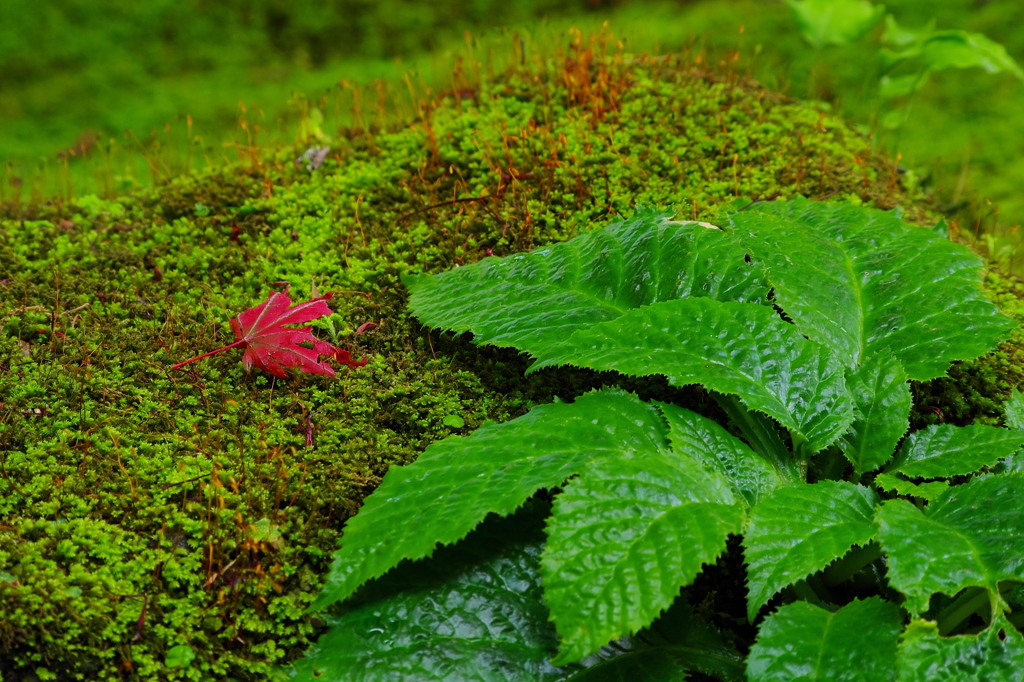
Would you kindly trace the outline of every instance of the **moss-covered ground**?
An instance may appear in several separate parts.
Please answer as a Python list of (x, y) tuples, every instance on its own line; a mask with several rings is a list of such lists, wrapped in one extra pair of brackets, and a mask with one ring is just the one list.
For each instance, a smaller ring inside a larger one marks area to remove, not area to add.
[[(457, 73), (452, 90), (422, 105), (420, 115), (403, 127), (349, 129), (316, 171), (295, 163), (299, 148), (127, 197), (4, 209), (0, 233), (0, 669), (3, 680), (265, 680), (274, 666), (298, 657), (321, 625), (306, 609), (316, 593), (345, 521), (390, 466), (406, 463), (434, 439), (471, 431), (486, 420), (505, 420), (555, 396), (573, 396), (611, 376), (549, 370), (523, 379), (524, 361), (511, 352), (476, 348), (466, 340), (428, 332), (405, 312), (401, 273), (437, 271), (571, 237), (645, 205), (672, 207), (684, 218), (713, 219), (717, 206), (734, 198), (800, 194), (903, 209), (907, 218), (926, 225), (935, 218), (864, 138), (825, 112), (772, 93), (696, 55), (650, 59), (605, 54), (604, 43), (577, 39), (565, 53), (545, 63), (526, 63), (487, 83)], [(170, 365), (230, 342), (229, 318), (261, 301), (284, 281), (298, 301), (314, 290), (334, 291), (334, 315), (316, 324), (320, 336), (370, 360), (364, 368), (340, 368), (337, 379), (299, 374), (285, 381), (242, 369), (239, 350), (222, 353), (174, 372)], [(1020, 379), (1020, 337), (994, 354), (918, 391), (925, 408), (918, 420), (998, 420), (998, 403)], [(993, 297), (1022, 319), (1018, 282), (992, 277)], [(366, 321), (380, 326), (364, 334), (353, 334)]]

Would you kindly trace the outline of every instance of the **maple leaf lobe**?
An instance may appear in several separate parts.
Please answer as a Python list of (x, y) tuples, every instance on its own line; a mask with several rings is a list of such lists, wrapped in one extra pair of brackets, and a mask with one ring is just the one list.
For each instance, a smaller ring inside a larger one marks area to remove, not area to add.
[[(246, 349), (242, 359), (243, 365), (248, 372), (254, 366), (280, 378), (287, 378), (286, 367), (309, 373), (335, 377), (333, 368), (319, 360), (320, 355), (334, 356), (336, 349), (332, 345), (317, 339), (312, 335), (312, 327), (289, 328), (284, 326), (305, 323), (332, 313), (326, 302), (332, 297), (330, 293), (293, 306), (286, 287), (283, 292), (272, 292), (266, 301), (243, 312), (231, 320), (231, 328), (234, 333), (236, 342), (241, 342)], [(310, 343), (312, 348), (302, 347), (301, 343)]]
[(310, 326), (296, 328), (287, 326), (305, 323), (333, 313), (325, 302), (333, 297), (331, 293), (293, 305), (286, 286), (283, 292), (272, 292), (266, 300), (231, 319), (230, 324), (236, 341), (232, 344), (173, 366), (173, 369), (229, 348), (241, 346), (245, 348), (242, 361), (247, 372), (254, 366), (280, 378), (287, 378), (287, 368), (293, 368), (303, 372), (335, 377), (335, 369), (321, 360), (320, 356), (351, 366), (364, 366), (369, 360), (354, 361), (349, 352), (314, 337)]

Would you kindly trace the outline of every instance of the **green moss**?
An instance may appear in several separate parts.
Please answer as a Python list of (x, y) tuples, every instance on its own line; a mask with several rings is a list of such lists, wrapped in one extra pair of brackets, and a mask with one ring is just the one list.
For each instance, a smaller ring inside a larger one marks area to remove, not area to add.
[[(739, 196), (804, 195), (850, 199), (888, 208), (899, 205), (915, 220), (931, 218), (917, 196), (909, 196), (864, 139), (827, 114), (696, 62), (603, 57), (581, 41), (555, 62), (522, 66), (491, 82), (469, 84), (422, 106), (422, 116), (401, 129), (350, 129), (317, 172), (295, 164), (299, 149), (202, 176), (181, 178), (157, 191), (106, 201), (91, 198), (37, 207), (30, 216), (7, 209), (0, 231), (0, 589), (0, 672), (21, 675), (41, 668), (64, 679), (265, 679), (273, 664), (299, 656), (320, 624), (306, 613), (346, 519), (391, 465), (408, 462), (431, 441), (521, 414), (534, 403), (572, 396), (615, 377), (582, 371), (545, 371), (523, 378), (524, 359), (507, 350), (474, 347), (464, 338), (430, 334), (405, 312), (402, 272), (436, 271), (570, 237), (643, 205), (674, 206), (682, 216), (711, 220), (720, 204)], [(223, 353), (173, 373), (168, 366), (226, 343), (229, 318), (262, 300), (279, 280), (303, 298), (316, 288), (339, 292), (317, 333), (371, 361), (334, 379), (302, 374), (285, 381), (243, 372), (238, 353)], [(665, 395), (671, 390), (656, 378), (628, 384), (647, 395)], [(981, 395), (1016, 361), (1006, 349)], [(353, 330), (369, 320), (380, 326), (358, 337)]]
[[(911, 424), (917, 428), (936, 423), (952, 423), (960, 425), (979, 423), (999, 425), (1003, 424), (1003, 406), (1011, 391), (1024, 383), (1024, 328), (1018, 327), (1007, 340), (994, 351), (978, 359), (954, 364), (947, 376), (927, 383), (914, 385), (915, 412)], [(1024, 280), (992, 270), (985, 275), (985, 286), (992, 301), (1019, 323), (1024, 323)]]

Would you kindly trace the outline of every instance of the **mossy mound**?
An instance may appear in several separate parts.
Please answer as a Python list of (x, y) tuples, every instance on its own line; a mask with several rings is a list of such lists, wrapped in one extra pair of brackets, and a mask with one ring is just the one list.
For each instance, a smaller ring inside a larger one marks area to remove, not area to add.
[[(932, 219), (919, 197), (909, 196), (866, 140), (821, 110), (786, 99), (694, 57), (648, 59), (602, 54), (601, 45), (577, 40), (565, 54), (480, 84), (457, 75), (452, 91), (423, 106), (422, 115), (404, 128), (347, 130), (317, 170), (293, 163), (300, 149), (254, 159), (251, 165), (180, 180), (156, 192), (107, 201), (90, 198), (27, 210), (8, 206), (0, 228), (0, 623), (0, 672), (8, 679), (266, 679), (273, 665), (298, 657), (320, 626), (304, 609), (314, 598), (345, 520), (391, 465), (407, 462), (435, 439), (521, 414), (534, 403), (577, 394), (612, 378), (587, 372), (547, 371), (523, 379), (524, 362), (512, 352), (475, 348), (465, 339), (431, 335), (405, 313), (401, 273), (436, 271), (570, 237), (644, 205), (672, 206), (684, 217), (711, 220), (717, 207), (732, 198), (803, 194), (902, 208), (914, 220)], [(339, 292), (317, 333), (370, 362), (335, 379), (300, 374), (286, 381), (243, 372), (239, 352), (220, 354), (176, 372), (168, 366), (227, 343), (229, 318), (262, 301), (277, 282), (287, 282), (298, 301), (310, 294), (317, 289)], [(997, 362), (963, 374), (991, 384), (975, 387), (993, 415), (1019, 351), (1005, 349)], [(952, 382), (943, 401), (966, 399)], [(364, 321), (380, 325), (364, 335), (353, 334)], [(667, 391), (655, 381), (636, 385), (646, 391)]]

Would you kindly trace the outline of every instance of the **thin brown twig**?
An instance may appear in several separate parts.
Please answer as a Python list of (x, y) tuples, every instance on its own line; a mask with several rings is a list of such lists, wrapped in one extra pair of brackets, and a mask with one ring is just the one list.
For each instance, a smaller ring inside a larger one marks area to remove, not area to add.
[(437, 208), (449, 205), (481, 201), (494, 198), (490, 196), (481, 196), (479, 197), (475, 197), (456, 199), (443, 202), (413, 211), (397, 218), (396, 222), (402, 222), (410, 218), (415, 215)]

